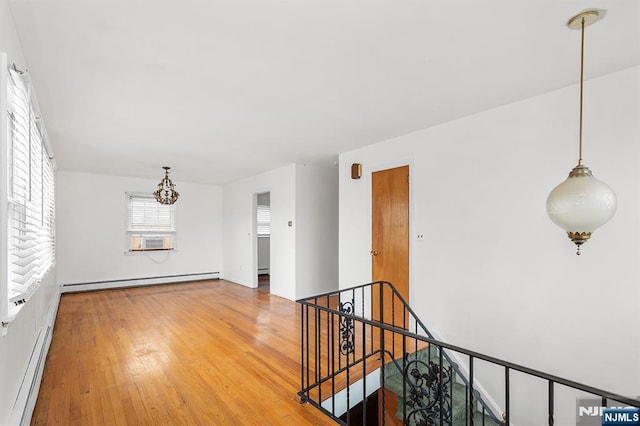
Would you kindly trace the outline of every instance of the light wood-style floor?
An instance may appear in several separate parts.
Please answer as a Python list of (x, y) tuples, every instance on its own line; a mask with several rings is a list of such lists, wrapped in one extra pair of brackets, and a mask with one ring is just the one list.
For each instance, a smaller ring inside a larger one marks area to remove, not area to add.
[(296, 394), (300, 386), (300, 307), (293, 302), (221, 280), (63, 295), (61, 301), (32, 424), (69, 425), (167, 425), (271, 425), (336, 424), (310, 405), (301, 405)]

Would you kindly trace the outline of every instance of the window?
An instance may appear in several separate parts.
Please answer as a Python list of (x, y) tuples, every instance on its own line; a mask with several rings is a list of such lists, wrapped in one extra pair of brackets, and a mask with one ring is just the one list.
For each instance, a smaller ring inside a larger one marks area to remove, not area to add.
[(127, 226), (126, 230), (127, 248), (128, 252), (143, 252), (150, 251), (171, 250), (176, 247), (175, 205), (166, 205), (158, 203), (155, 199), (152, 194), (148, 194), (126, 193), (127, 207)]
[(6, 90), (1, 92), (6, 96), (7, 111), (2, 111), (2, 126), (8, 130), (2, 137), (4, 154), (0, 158), (5, 158), (0, 167), (7, 180), (6, 193), (2, 192), (2, 201), (6, 206), (6, 221), (3, 225), (6, 231), (3, 247), (6, 276), (1, 277), (7, 283), (1, 287), (6, 301), (2, 307), (2, 317), (10, 321), (17, 311), (19, 306), (27, 302), (40, 284), (41, 280), (55, 262), (55, 232), (54, 163), (46, 142), (45, 131), (36, 111), (35, 103), (26, 74), (13, 67), (7, 68), (6, 55), (2, 55), (2, 83)]
[(270, 236), (270, 205), (257, 205), (256, 209), (257, 215), (257, 221), (256, 219), (257, 227), (257, 235), (260, 237)]

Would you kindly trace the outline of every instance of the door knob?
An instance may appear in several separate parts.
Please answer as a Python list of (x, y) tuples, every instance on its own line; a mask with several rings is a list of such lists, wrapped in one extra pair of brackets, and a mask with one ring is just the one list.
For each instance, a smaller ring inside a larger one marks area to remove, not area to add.
[(375, 250), (371, 250), (370, 253), (371, 256), (377, 256), (378, 254), (379, 253)]

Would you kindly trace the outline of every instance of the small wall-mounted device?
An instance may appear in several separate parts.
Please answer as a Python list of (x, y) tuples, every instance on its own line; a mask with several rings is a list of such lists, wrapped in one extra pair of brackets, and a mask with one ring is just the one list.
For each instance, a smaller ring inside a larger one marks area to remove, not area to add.
[(353, 163), (351, 167), (351, 178), (354, 179), (360, 179), (362, 174), (362, 165), (359, 163)]
[(288, 226), (291, 227), (292, 227), (292, 221), (288, 221)]

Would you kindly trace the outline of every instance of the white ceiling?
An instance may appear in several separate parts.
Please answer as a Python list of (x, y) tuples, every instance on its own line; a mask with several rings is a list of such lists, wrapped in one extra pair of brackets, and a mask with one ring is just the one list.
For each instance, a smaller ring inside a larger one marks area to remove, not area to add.
[(11, 9), (60, 170), (156, 178), (162, 175), (161, 165), (172, 165), (174, 182), (185, 181), (220, 184), (295, 162), (331, 165), (340, 153), (576, 83), (579, 69), (579, 31), (566, 29), (567, 18), (586, 8), (606, 8), (606, 18), (586, 30), (586, 77), (598, 76), (640, 64), (640, 3), (636, 0), (503, 0), (463, 1), (441, 0), (145, 0), (10, 0)]

